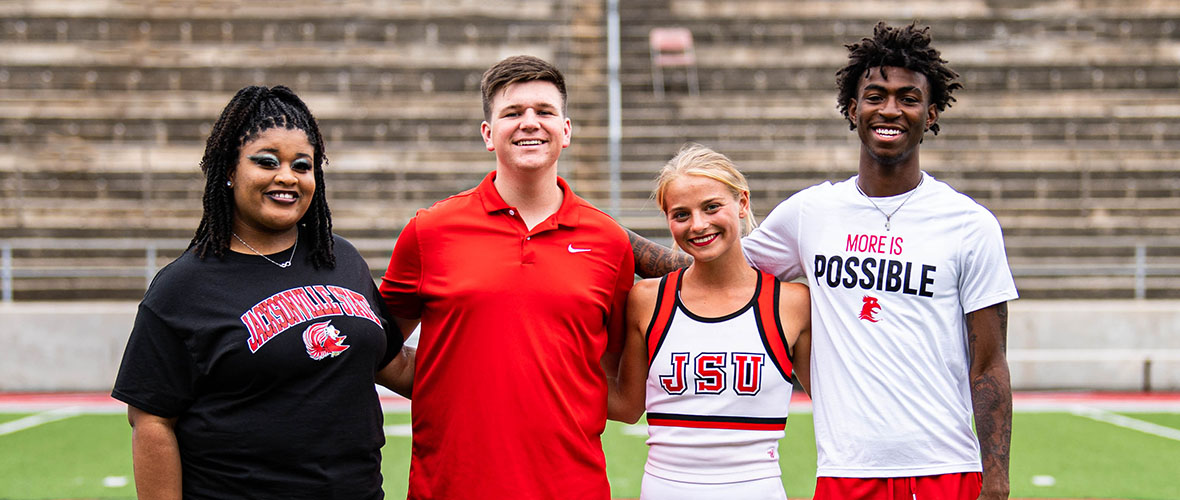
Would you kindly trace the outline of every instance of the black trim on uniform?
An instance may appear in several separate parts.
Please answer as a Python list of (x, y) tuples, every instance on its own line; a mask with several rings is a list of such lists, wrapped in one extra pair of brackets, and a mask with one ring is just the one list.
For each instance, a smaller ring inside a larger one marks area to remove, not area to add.
[[(755, 309), (757, 320), (756, 321), (760, 339), (767, 354), (774, 364), (778, 373), (789, 383), (794, 384), (793, 369), (793, 361), (791, 353), (791, 347), (784, 336), (779, 310), (780, 292), (779, 281), (776, 277), (771, 284), (774, 288), (772, 292), (772, 312), (776, 329), (776, 333), (781, 339), (784, 350), (788, 359), (792, 364), (792, 370), (785, 370), (769, 344), (768, 338), (768, 334), (763, 327), (763, 317), (761, 309), (756, 300)], [(761, 290), (758, 290), (760, 296)], [(759, 272), (760, 278), (762, 273)]]
[[(665, 307), (664, 299), (664, 295), (668, 280), (672, 273), (670, 273), (661, 278), (660, 284), (658, 288), (656, 306), (647, 330), (644, 337), (645, 341), (644, 347), (645, 351), (650, 345), (650, 338), (653, 329)], [(658, 332), (659, 338), (654, 350), (647, 355), (648, 359), (648, 367), (650, 372), (651, 364), (663, 345), (671, 325), (671, 321), (676, 301), (669, 307), (669, 312), (662, 331)], [(672, 272), (678, 274), (677, 279), (677, 289), (681, 280), (684, 268)]]
[(689, 310), (680, 297), (680, 285), (683, 281), (682, 278), (678, 284), (676, 295), (676, 307), (685, 313), (690, 318), (702, 323), (716, 323), (723, 322), (738, 317), (756, 304), (759, 294), (762, 281), (762, 272), (757, 272), (757, 282), (751, 300), (734, 312), (718, 317), (706, 317), (698, 315)]
[(659, 419), (676, 420), (700, 422), (723, 422), (753, 424), (785, 424), (788, 417), (754, 417), (734, 416), (712, 415), (698, 415), (663, 413), (654, 413), (648, 412), (647, 419)]

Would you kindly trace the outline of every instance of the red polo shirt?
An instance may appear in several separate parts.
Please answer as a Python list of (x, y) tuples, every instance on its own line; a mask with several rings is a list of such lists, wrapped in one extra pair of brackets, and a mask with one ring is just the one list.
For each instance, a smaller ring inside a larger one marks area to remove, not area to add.
[(380, 290), (393, 316), (423, 319), (417, 352), (412, 405), (413, 443), (408, 498), (470, 499), (489, 498), (538, 499), (608, 499), (609, 491), (600, 439), (606, 421), (606, 382), (599, 362), (605, 351), (621, 351), (625, 298), (633, 282), (633, 253), (625, 232), (610, 217), (573, 193), (563, 179), (557, 178), (564, 197), (558, 211), (529, 231), (516, 210), (503, 200), (493, 185), (494, 171), (475, 188), (448, 198), (418, 212), (399, 236)]

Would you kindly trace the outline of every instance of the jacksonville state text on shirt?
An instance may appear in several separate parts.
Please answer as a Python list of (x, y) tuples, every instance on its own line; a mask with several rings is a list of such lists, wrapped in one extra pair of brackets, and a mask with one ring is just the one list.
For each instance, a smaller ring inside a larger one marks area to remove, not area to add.
[(250, 336), (246, 343), (252, 353), (257, 352), (260, 347), (280, 333), (291, 327), (309, 320), (342, 315), (364, 318), (380, 325), (381, 321), (369, 305), (368, 301), (362, 294), (343, 287), (331, 285), (311, 285), (286, 290), (277, 293), (259, 302), (241, 315), (241, 321), (248, 328)]

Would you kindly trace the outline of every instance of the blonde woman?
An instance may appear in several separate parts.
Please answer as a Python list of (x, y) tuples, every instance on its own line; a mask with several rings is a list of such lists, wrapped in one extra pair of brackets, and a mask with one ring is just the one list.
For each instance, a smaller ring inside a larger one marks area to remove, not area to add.
[(642, 485), (641, 499), (786, 499), (780, 476), (778, 442), (784, 435), (794, 373), (807, 388), (810, 299), (805, 285), (780, 281), (749, 266), (743, 255), (740, 238), (755, 228), (747, 180), (727, 157), (701, 145), (688, 145), (666, 164), (658, 176), (654, 197), (665, 216), (675, 243), (694, 259), (689, 267), (637, 283), (629, 295), (627, 311), (627, 337), (617, 387), (609, 393), (611, 418), (634, 424), (646, 409), (650, 448)]

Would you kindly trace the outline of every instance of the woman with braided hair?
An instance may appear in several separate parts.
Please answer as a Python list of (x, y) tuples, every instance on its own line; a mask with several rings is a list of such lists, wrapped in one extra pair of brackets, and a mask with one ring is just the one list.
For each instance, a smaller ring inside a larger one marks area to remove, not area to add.
[(380, 449), (384, 442), (382, 415), (374, 381), (390, 385), (400, 362), (392, 362), (404, 337), (387, 319), (367, 264), (351, 244), (331, 232), (331, 218), (324, 190), (325, 149), (316, 121), (304, 103), (287, 87), (249, 87), (239, 90), (214, 124), (200, 167), (206, 178), (203, 215), (189, 249), (157, 274), (140, 305), (112, 395), (128, 405), (136, 486), (141, 498), (381, 499)]

